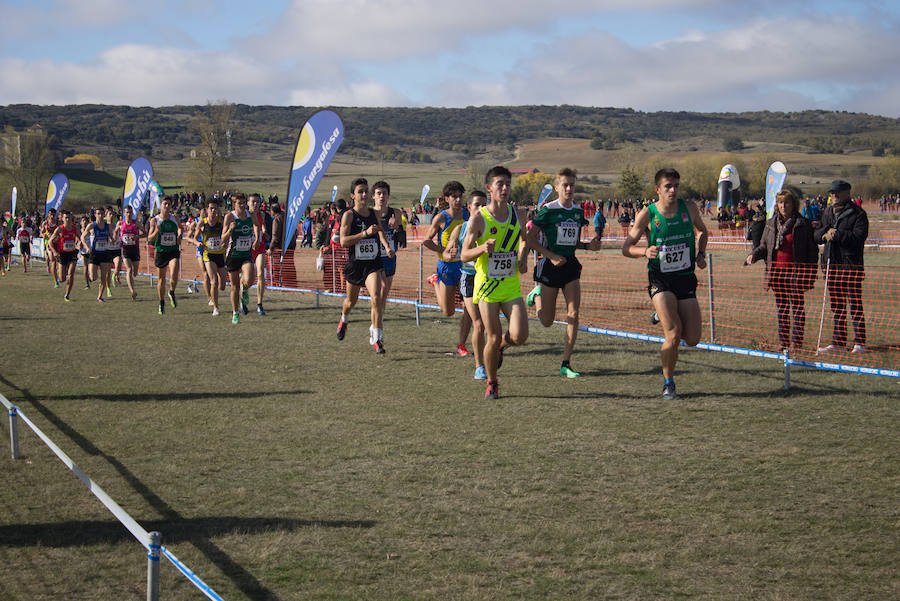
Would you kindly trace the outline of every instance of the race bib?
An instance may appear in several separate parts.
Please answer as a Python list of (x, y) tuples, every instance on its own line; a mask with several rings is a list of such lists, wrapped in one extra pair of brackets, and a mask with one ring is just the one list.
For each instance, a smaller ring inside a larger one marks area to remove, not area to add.
[(235, 250), (241, 252), (249, 251), (251, 249), (252, 237), (250, 236), (241, 236), (236, 239), (235, 244)]
[(176, 233), (172, 232), (165, 232), (161, 234), (161, 245), (166, 246), (174, 246), (176, 243)]
[(63, 251), (66, 252), (70, 252), (75, 250), (75, 241), (73, 240), (64, 240), (63, 243)]
[(556, 244), (562, 246), (575, 246), (578, 241), (579, 226), (574, 222), (568, 221), (566, 222), (561, 222), (557, 224), (557, 231)]
[(107, 243), (106, 239), (96, 239), (94, 245), (95, 252), (96, 251), (103, 251), (107, 250)]
[(209, 237), (205, 242), (207, 251), (218, 251), (222, 249), (222, 241), (221, 237)]
[(126, 233), (122, 235), (122, 243), (127, 246), (132, 246), (137, 244), (137, 235), (130, 233)]
[(681, 271), (690, 268), (691, 262), (689, 245), (685, 243), (670, 245), (663, 245), (659, 247), (659, 251), (660, 271), (667, 272)]
[(376, 258), (378, 254), (378, 243), (376, 239), (371, 238), (367, 238), (357, 242), (355, 246), (355, 258), (359, 260), (371, 260)]
[(517, 253), (514, 250), (509, 252), (497, 252), (489, 254), (488, 262), (487, 277), (490, 279), (500, 279), (512, 276), (515, 270)]

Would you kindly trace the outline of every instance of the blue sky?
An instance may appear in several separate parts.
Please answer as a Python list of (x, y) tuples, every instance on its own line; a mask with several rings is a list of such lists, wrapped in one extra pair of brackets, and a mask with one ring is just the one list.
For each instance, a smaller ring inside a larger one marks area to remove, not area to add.
[(59, 104), (88, 103), (147, 105), (195, 104), (222, 99), (250, 104), (360, 106), (440, 106), (553, 104), (629, 107), (640, 110), (683, 110), (716, 111), (829, 109), (868, 112), (900, 118), (900, 9), (897, 2), (874, 2), (601, 0), (514, 1), (308, 0), (257, 1), (157, 0), (153, 3), (128, 0), (0, 0), (5, 33), (0, 43), (0, 104), (21, 103)]

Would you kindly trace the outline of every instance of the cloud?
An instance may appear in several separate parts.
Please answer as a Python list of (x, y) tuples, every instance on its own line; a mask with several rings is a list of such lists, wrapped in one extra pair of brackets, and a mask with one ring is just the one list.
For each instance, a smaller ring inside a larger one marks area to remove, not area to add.
[(695, 31), (648, 46), (633, 46), (607, 32), (593, 32), (538, 48), (531, 58), (522, 60), (506, 75), (501, 91), (494, 82), (474, 81), (440, 88), (446, 92), (437, 103), (451, 105), (478, 104), (472, 100), (489, 88), (491, 100), (509, 104), (574, 104), (594, 106), (627, 106), (644, 110), (695, 110), (710, 111), (830, 109), (862, 110), (866, 107), (881, 106), (880, 114), (900, 115), (896, 101), (892, 108), (886, 96), (866, 102), (864, 91), (879, 90), (883, 82), (900, 80), (900, 45), (883, 43), (896, 33), (843, 16), (795, 19), (787, 29), (782, 20), (758, 19), (729, 30), (710, 32)]

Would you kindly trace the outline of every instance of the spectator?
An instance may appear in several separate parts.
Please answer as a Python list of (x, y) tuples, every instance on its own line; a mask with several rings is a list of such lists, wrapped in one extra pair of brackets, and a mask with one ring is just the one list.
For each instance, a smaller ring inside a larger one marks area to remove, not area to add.
[(765, 222), (760, 242), (746, 259), (745, 264), (749, 265), (763, 258), (766, 262), (765, 280), (767, 288), (771, 289), (775, 296), (779, 339), (782, 353), (789, 348), (796, 349), (802, 348), (805, 328), (805, 292), (813, 287), (816, 277), (816, 266), (819, 248), (815, 245), (812, 224), (798, 213), (799, 199), (789, 190), (783, 190), (776, 195), (776, 204), (773, 217)]
[(851, 184), (842, 180), (834, 180), (831, 185), (830, 193), (833, 203), (824, 210), (820, 225), (815, 231), (815, 242), (824, 245), (822, 262), (826, 269), (826, 277), (831, 309), (834, 317), (832, 343), (820, 349), (819, 352), (831, 352), (845, 348), (847, 343), (846, 313), (849, 305), (850, 315), (854, 325), (855, 341), (851, 353), (865, 353), (866, 335), (866, 325), (862, 300), (862, 284), (864, 277), (863, 250), (868, 234), (869, 221), (866, 212), (850, 200)]
[(748, 238), (752, 244), (752, 250), (756, 250), (759, 246), (766, 226), (766, 209), (764, 200), (759, 200), (752, 213), (748, 229)]

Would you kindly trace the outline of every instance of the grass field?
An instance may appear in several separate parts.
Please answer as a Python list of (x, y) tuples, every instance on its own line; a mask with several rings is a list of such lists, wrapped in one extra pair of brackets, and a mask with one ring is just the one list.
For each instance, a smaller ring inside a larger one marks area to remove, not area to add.
[[(694, 350), (681, 354), (678, 402), (661, 402), (657, 345), (581, 335), (574, 361), (586, 376), (571, 381), (557, 377), (562, 330), (532, 325), (528, 346), (509, 352), (501, 373), (501, 400), (485, 403), (470, 360), (448, 355), (456, 340), (456, 322), (426, 311), (418, 328), (412, 310), (389, 306), (385, 325), (387, 356), (376, 356), (366, 344), (366, 301), (357, 306), (345, 341), (334, 340), (338, 300), (301, 295), (269, 294), (267, 317), (247, 316), (238, 327), (210, 315), (203, 298), (182, 295), (179, 307), (159, 317), (145, 278), (136, 304), (119, 288), (103, 307), (94, 303), (92, 291), (76, 289), (70, 304), (39, 270), (0, 278), (0, 319), (7, 344), (0, 388), (145, 528), (161, 530), (164, 544), (226, 599), (896, 599), (900, 594), (898, 407), (895, 379), (793, 370), (791, 392), (784, 392), (779, 363)], [(25, 457), (14, 463), (4, 451), (0, 523), (0, 599), (144, 599), (146, 559), (142, 547), (24, 426), (19, 440)], [(202, 599), (202, 595), (163, 559), (161, 599)]]

